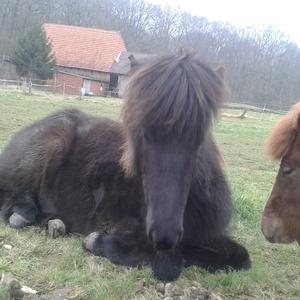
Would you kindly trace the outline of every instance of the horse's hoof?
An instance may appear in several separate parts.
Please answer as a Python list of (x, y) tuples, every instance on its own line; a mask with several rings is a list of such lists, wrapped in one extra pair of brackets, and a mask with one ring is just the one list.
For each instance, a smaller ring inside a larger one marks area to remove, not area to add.
[(96, 241), (100, 234), (96, 232), (93, 232), (91, 233), (87, 236), (85, 237), (83, 241), (83, 245), (84, 249), (89, 250), (87, 251), (93, 252), (94, 248), (94, 245)]
[(32, 223), (21, 215), (15, 212), (10, 216), (9, 220), (9, 224), (12, 228), (19, 229), (20, 229), (31, 224)]
[(60, 236), (64, 236), (66, 233), (66, 228), (64, 223), (59, 219), (55, 219), (53, 220), (49, 220), (48, 223), (48, 233), (50, 237), (55, 238), (59, 237)]

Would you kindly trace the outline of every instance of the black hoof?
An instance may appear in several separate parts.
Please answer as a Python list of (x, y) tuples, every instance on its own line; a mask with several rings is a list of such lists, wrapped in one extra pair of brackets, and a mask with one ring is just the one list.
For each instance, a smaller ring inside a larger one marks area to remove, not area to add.
[(151, 265), (154, 276), (159, 280), (164, 281), (173, 281), (177, 279), (180, 275), (183, 268), (183, 258), (180, 252), (176, 250), (170, 250), (168, 251), (158, 251), (154, 256), (151, 262)]
[(94, 253), (94, 246), (96, 242), (100, 236), (100, 234), (96, 232), (93, 232), (84, 238), (83, 243), (83, 247), (84, 249), (89, 251), (93, 253)]
[(19, 229), (23, 228), (27, 226), (31, 225), (31, 221), (27, 219), (21, 215), (15, 212), (9, 217), (9, 224), (12, 228)]
[(66, 233), (66, 228), (64, 223), (59, 219), (55, 219), (53, 220), (49, 220), (48, 223), (48, 232), (49, 236), (55, 239), (56, 238), (60, 236), (64, 236)]

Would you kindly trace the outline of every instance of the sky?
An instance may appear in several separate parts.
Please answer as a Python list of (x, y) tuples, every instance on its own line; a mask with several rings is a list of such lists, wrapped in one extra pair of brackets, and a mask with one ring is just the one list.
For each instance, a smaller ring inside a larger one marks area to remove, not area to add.
[(180, 8), (198, 16), (206, 17), (210, 21), (225, 21), (240, 27), (245, 27), (253, 25), (260, 26), (268, 25), (270, 24), (282, 31), (300, 46), (300, 0), (228, 0), (147, 0), (150, 2), (161, 5), (167, 3), (170, 7)]

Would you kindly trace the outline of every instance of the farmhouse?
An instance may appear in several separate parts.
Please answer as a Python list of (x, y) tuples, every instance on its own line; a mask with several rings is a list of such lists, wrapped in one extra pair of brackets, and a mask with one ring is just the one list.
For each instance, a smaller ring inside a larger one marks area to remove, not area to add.
[(124, 94), (125, 89), (127, 84), (128, 75), (131, 71), (136, 63), (142, 63), (148, 59), (154, 56), (154, 54), (137, 53), (129, 52), (121, 52), (118, 56), (114, 63), (112, 65), (109, 71), (111, 74), (111, 85), (117, 89), (119, 97), (120, 96), (121, 98)]
[(54, 78), (52, 82), (57, 88), (58, 92), (65, 92), (69, 94), (79, 94), (82, 90), (85, 94), (104, 95), (117, 88), (116, 75), (110, 75), (110, 69), (120, 54), (127, 51), (123, 38), (119, 32), (109, 31), (98, 29), (45, 23), (43, 28), (52, 45), (53, 52), (57, 63), (57, 67)]

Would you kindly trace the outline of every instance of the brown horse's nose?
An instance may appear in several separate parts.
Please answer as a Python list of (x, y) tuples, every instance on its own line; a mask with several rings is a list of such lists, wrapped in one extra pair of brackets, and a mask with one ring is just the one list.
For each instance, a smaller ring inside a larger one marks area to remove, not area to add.
[(178, 244), (181, 241), (183, 233), (183, 230), (160, 230), (157, 228), (152, 228), (149, 232), (149, 238), (152, 243), (157, 250), (168, 250), (172, 248)]
[(273, 243), (274, 241), (275, 243), (275, 236), (277, 229), (275, 228), (279, 226), (274, 226), (274, 225), (271, 218), (264, 215), (262, 218), (261, 223), (261, 229), (264, 236), (267, 240)]
[(272, 216), (268, 216), (264, 215), (262, 218), (261, 225), (261, 229), (263, 234), (268, 241), (272, 243), (279, 243), (283, 242), (282, 239), (282, 233), (281, 235), (282, 229), (282, 223), (278, 217)]

